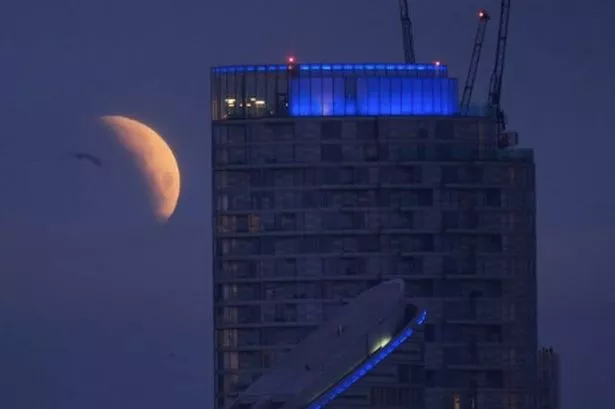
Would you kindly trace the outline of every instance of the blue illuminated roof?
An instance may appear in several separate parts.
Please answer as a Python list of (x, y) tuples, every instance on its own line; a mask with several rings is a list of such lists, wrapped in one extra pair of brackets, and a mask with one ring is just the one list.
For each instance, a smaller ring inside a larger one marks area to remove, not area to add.
[(298, 63), (295, 65), (282, 64), (268, 65), (238, 65), (214, 67), (212, 72), (219, 73), (252, 72), (258, 71), (262, 72), (271, 71), (287, 71), (296, 67), (301, 71), (432, 71), (442, 73), (446, 73), (448, 70), (447, 66), (442, 64), (405, 64), (383, 63), (308, 63), (304, 64)]
[(458, 83), (456, 78), (449, 77), (447, 65), (438, 64), (352, 63), (292, 63), (272, 65), (243, 65), (214, 67), (212, 72), (214, 95), (215, 119), (238, 119), (273, 117), (372, 116), (403, 116), (414, 115), (449, 116), (458, 114)]
[[(410, 338), (414, 331), (414, 325), (411, 323), (397, 336), (389, 342), (386, 346), (366, 360), (336, 385), (316, 400), (309, 405), (307, 409), (323, 409), (337, 397), (348, 390), (351, 386), (363, 377), (385, 359), (406, 341)], [(427, 318), (427, 311), (423, 310), (415, 324), (419, 326), (423, 325)]]

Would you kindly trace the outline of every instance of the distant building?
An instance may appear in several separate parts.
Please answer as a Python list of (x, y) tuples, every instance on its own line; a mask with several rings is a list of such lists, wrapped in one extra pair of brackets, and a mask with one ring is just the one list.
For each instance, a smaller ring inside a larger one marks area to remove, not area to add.
[(560, 409), (560, 360), (559, 355), (554, 351), (552, 347), (541, 349), (538, 354), (538, 409)]
[(534, 163), (532, 150), (500, 147), (497, 123), (489, 110), (477, 109), (466, 115), (459, 114), (458, 81), (448, 75), (448, 67), (438, 64), (305, 64), (290, 62), (286, 64), (228, 66), (211, 69), (214, 236), (214, 266), (216, 353), (215, 408), (226, 407), (313, 330), (334, 315), (343, 304), (382, 280), (404, 279), (407, 300), (424, 305), (431, 315), (423, 330), (326, 409), (401, 407), (417, 409), (535, 409), (537, 334), (536, 321), (535, 218)]

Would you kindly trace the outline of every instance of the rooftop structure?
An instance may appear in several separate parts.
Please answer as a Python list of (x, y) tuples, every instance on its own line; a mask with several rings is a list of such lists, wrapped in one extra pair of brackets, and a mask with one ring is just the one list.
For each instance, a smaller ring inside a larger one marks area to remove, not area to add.
[(405, 283), (398, 279), (379, 284), (361, 294), (340, 310), (335, 317), (325, 322), (298, 344), (286, 358), (275, 367), (268, 371), (239, 396), (229, 409), (321, 409), (365, 375), (411, 336), (414, 330), (425, 322), (428, 312), (415, 306), (409, 310), (405, 298)]
[[(300, 64), (293, 61), (287, 64), (267, 65), (248, 65), (216, 67), (212, 69), (212, 94), (216, 96), (212, 103), (212, 120), (329, 116), (408, 116), (415, 115), (438, 116), (459, 115), (458, 80), (449, 76), (447, 66), (438, 63), (422, 64), (371, 63), (361, 64), (336, 63), (328, 64)], [(463, 113), (467, 115), (485, 115), (489, 112), (483, 105)]]

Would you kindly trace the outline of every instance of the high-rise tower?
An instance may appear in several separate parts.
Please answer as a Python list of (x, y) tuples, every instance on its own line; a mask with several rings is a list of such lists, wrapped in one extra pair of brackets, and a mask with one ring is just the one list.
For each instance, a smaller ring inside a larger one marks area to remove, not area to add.
[(421, 301), (431, 312), (423, 335), (407, 344), (332, 404), (329, 408), (382, 407), (425, 409), (534, 409), (536, 377), (536, 305), (534, 164), (531, 150), (498, 147), (498, 120), (491, 110), (477, 108), (458, 114), (457, 80), (448, 76), (447, 66), (436, 64), (299, 64), (291, 61), (281, 65), (232, 66), (212, 68), (212, 147), (214, 170), (214, 264), (216, 367), (216, 406), (221, 408), (345, 302), (381, 280), (404, 278), (408, 296)]

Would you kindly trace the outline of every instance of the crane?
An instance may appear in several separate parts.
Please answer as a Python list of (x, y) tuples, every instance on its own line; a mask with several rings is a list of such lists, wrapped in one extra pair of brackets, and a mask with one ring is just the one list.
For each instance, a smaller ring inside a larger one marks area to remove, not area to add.
[(516, 143), (517, 134), (513, 132), (505, 132), (506, 128), (506, 119), (501, 106), (501, 102), (502, 86), (508, 38), (508, 31), (510, 12), (510, 6), (511, 0), (501, 0), (497, 43), (495, 61), (489, 84), (488, 105), (493, 111), (496, 117), (498, 134), (500, 147), (505, 147), (510, 145)]
[(490, 19), (489, 13), (482, 9), (478, 13), (478, 25), (475, 37), (471, 60), (466, 78), (460, 105), (460, 111), (462, 115), (467, 115), (469, 110), (472, 96), (478, 71), (479, 64), (486, 31), (487, 24)]
[(411, 20), (409, 16), (408, 5), (407, 0), (399, 0), (400, 10), (400, 16), (402, 29), (402, 33), (404, 56), (404, 61), (408, 64), (412, 64), (416, 63), (416, 59), (415, 55), (413, 33), (412, 24)]

